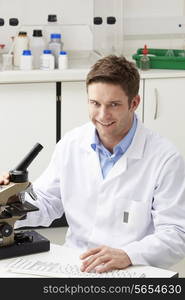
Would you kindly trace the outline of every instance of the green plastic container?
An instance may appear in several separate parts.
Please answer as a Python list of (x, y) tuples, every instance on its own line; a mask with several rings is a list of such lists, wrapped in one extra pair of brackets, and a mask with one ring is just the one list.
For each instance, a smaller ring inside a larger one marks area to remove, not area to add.
[[(185, 51), (182, 50), (172, 49), (174, 56), (170, 56), (166, 55), (168, 49), (160, 49), (148, 48), (148, 52), (150, 59), (150, 68), (153, 69), (172, 69), (185, 70)], [(137, 53), (132, 55), (132, 57), (136, 62), (137, 67), (139, 68), (140, 66), (140, 59), (142, 52), (143, 48), (139, 48), (137, 51)], [(153, 55), (155, 56), (150, 56), (150, 54)]]

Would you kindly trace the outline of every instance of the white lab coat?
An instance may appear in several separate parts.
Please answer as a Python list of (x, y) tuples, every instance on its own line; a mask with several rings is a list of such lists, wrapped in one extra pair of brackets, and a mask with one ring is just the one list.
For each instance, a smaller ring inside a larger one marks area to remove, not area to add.
[(17, 222), (17, 226), (49, 226), (54, 219), (61, 217), (64, 211), (69, 225), (66, 240), (66, 246), (77, 247), (83, 251), (88, 248), (105, 245), (125, 250), (133, 264), (145, 264), (160, 267), (167, 267), (177, 262), (185, 256), (185, 163), (175, 147), (165, 139), (145, 128), (139, 120), (137, 129), (131, 145), (110, 171), (105, 179), (103, 179), (97, 154), (90, 146), (94, 132), (94, 126), (90, 123), (86, 124), (67, 133), (57, 145), (49, 166), (39, 179), (34, 183), (34, 188), (38, 196), (37, 202), (32, 202), (38, 205), (41, 211), (29, 213), (26, 220)]

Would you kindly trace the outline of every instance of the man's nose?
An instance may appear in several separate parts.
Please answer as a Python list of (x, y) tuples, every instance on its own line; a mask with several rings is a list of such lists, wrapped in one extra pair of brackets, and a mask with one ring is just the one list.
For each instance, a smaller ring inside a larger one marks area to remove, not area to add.
[(99, 113), (99, 117), (102, 121), (103, 120), (108, 116), (109, 116), (110, 113), (109, 112), (107, 107), (103, 106), (101, 107), (100, 108)]

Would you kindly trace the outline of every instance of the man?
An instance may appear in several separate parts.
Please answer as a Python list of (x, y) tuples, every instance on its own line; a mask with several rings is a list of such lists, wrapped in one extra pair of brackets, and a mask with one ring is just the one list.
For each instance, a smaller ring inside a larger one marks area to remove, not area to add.
[[(26, 220), (17, 221), (17, 227), (24, 226), (49, 226), (54, 219), (61, 217), (64, 211), (69, 225), (65, 246), (77, 247), (82, 250), (82, 271), (89, 272), (94, 269), (98, 272), (103, 272), (115, 269), (123, 269), (132, 264), (140, 264), (164, 267), (174, 264), (185, 256), (185, 164), (177, 149), (165, 139), (145, 128), (135, 115), (140, 99), (138, 94), (139, 86), (139, 73), (132, 63), (127, 61), (124, 57), (109, 56), (99, 60), (92, 68), (87, 77), (87, 86), (89, 110), (89, 115), (92, 122), (77, 128), (66, 134), (57, 145), (48, 168), (34, 184), (34, 189), (38, 197), (38, 206), (40, 210), (29, 214)], [(0, 183), (8, 183), (8, 176), (4, 176)]]

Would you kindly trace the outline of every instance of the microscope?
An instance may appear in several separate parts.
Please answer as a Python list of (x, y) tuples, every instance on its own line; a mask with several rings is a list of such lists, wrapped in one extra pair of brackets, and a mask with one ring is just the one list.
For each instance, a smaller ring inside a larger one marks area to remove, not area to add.
[(25, 200), (25, 193), (29, 194), (34, 201), (37, 197), (33, 190), (32, 185), (28, 179), (28, 173), (27, 168), (33, 160), (43, 148), (42, 144), (37, 143), (18, 165), (14, 169), (9, 171), (10, 181), (8, 185), (0, 185), (0, 259), (13, 257), (42, 252), (50, 250), (50, 241), (35, 231), (22, 231), (14, 232), (14, 226), (16, 221), (26, 219), (28, 213), (39, 210), (37, 207)]

